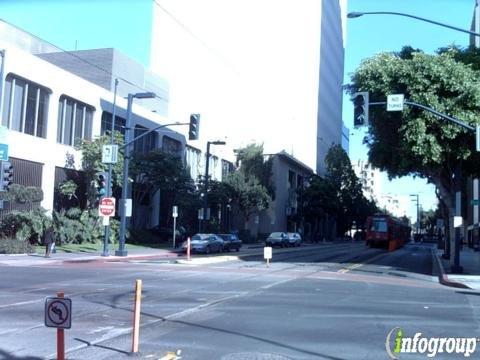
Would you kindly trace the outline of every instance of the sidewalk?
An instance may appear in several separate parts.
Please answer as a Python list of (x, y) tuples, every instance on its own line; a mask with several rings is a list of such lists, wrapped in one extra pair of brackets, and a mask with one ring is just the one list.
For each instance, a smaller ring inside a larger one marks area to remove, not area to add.
[(115, 249), (110, 249), (110, 256), (106, 257), (102, 256), (100, 252), (96, 253), (74, 252), (69, 253), (65, 252), (58, 252), (51, 254), (51, 258), (45, 258), (45, 256), (38, 254), (4, 255), (0, 253), (0, 265), (23, 266), (70, 263), (106, 262), (113, 262), (126, 261), (134, 259), (140, 260), (144, 259), (175, 259), (180, 256), (179, 250), (175, 250), (148, 248), (147, 247), (140, 249), (128, 249), (128, 256), (115, 256)]
[(433, 250), (437, 260), (437, 264), (439, 268), (439, 280), (443, 285), (469, 289), (480, 290), (480, 252), (479, 252), (465, 246), (460, 252), (460, 264), (463, 268), (463, 273), (460, 274), (456, 273), (452, 273), (450, 260), (442, 258), (443, 250), (435, 249)]

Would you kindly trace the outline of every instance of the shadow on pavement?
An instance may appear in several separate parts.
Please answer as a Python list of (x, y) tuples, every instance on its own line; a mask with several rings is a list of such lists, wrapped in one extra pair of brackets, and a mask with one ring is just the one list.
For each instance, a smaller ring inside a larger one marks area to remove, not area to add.
[(0, 349), (0, 360), (43, 360), (43, 358), (39, 357), (27, 356), (23, 357), (19, 357), (15, 356), (10, 353)]
[(85, 340), (83, 340), (79, 338), (74, 338), (74, 340), (85, 344), (90, 347), (100, 348), (102, 349), (109, 350), (114, 352), (119, 353), (126, 355), (131, 355), (131, 353), (123, 350), (118, 349), (111, 347), (98, 344), (92, 344), (89, 342)]
[[(407, 244), (401, 248), (391, 252), (386, 249), (377, 247), (373, 248), (367, 247), (364, 242), (357, 241), (353, 242), (338, 241), (324, 245), (308, 244), (298, 248), (285, 249), (277, 248), (273, 249), (272, 263), (287, 263), (320, 265), (327, 263), (338, 267), (347, 269), (352, 265), (351, 271), (356, 272), (376, 274), (386, 274), (399, 277), (406, 277), (408, 273), (422, 275), (433, 276), (432, 244)], [(246, 263), (263, 261), (263, 254), (240, 254), (240, 260)]]

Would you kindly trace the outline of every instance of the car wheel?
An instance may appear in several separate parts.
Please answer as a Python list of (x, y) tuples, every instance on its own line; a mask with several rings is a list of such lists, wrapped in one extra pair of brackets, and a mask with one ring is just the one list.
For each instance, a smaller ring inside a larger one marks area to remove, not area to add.
[(210, 248), (208, 245), (205, 250), (205, 253), (208, 254), (210, 253)]
[(240, 251), (240, 247), (237, 247), (236, 250), (236, 252), (239, 252)]
[(225, 247), (221, 246), (219, 248), (219, 253), (220, 253), (224, 252), (224, 248)]

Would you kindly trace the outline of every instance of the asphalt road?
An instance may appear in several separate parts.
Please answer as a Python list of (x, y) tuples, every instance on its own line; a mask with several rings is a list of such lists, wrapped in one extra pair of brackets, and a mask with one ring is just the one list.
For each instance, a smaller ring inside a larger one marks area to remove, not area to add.
[[(66, 331), (67, 359), (111, 359), (128, 358), (130, 351), (134, 285), (135, 278), (143, 280), (143, 292), (139, 358), (160, 360), (167, 352), (180, 350), (183, 359), (388, 359), (385, 342), (388, 334), (394, 327), (401, 327), (408, 336), (420, 332), (428, 337), (463, 337), (478, 336), (480, 293), (444, 287), (437, 282), (430, 247), (423, 245), (409, 245), (390, 254), (382, 249), (370, 249), (359, 243), (341, 243), (288, 249), (274, 249), (273, 260), (268, 269), (259, 255), (262, 249), (243, 250), (242, 260), (205, 265), (174, 264), (166, 260), (134, 260), (126, 262), (98, 262), (30, 267), (0, 266), (0, 359), (36, 359), (55, 358), (56, 330), (43, 326), (45, 297), (54, 296), (57, 291), (63, 291), (73, 302), (72, 328)], [(418, 354), (401, 354), (400, 358), (428, 358)], [(460, 356), (443, 353), (436, 358), (454, 358)]]

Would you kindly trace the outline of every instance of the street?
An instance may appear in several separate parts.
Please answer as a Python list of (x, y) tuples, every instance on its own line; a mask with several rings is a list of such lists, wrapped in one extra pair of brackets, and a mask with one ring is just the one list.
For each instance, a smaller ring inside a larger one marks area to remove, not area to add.
[[(368, 248), (362, 243), (341, 242), (331, 244), (305, 245), (300, 248), (274, 249), (272, 264), (267, 268), (261, 256), (263, 248), (241, 250), (240, 260), (200, 265), (179, 263), (166, 259), (135, 260), (116, 262), (55, 263), (39, 266), (1, 266), (0, 323), (0, 359), (47, 359), (56, 357), (55, 329), (44, 327), (44, 299), (62, 290), (72, 301), (72, 328), (66, 331), (67, 359), (116, 359), (128, 356), (131, 348), (131, 331), (135, 279), (143, 280), (139, 358), (161, 359), (167, 352), (180, 350), (183, 359), (387, 359), (386, 336), (394, 327), (401, 327), (407, 335), (420, 332), (427, 337), (467, 337), (476, 335), (480, 303), (478, 293), (443, 286), (438, 283), (430, 244), (410, 244), (390, 254), (383, 249)], [(437, 354), (437, 358), (450, 358), (459, 355)]]

